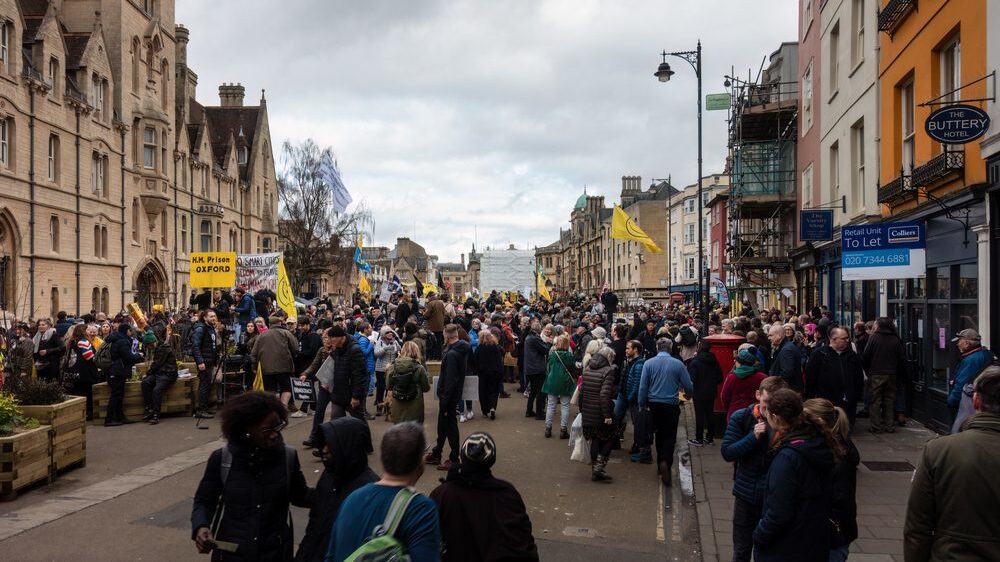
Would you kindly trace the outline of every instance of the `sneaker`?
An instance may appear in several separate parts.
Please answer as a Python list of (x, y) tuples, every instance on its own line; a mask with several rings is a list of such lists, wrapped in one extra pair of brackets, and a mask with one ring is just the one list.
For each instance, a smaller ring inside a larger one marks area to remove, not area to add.
[(436, 455), (432, 452), (426, 454), (424, 458), (425, 464), (432, 465), (437, 465), (441, 463), (441, 457)]
[(151, 411), (149, 410), (148, 409), (142, 419), (142, 421), (148, 421), (153, 418), (155, 414)]
[(695, 447), (702, 447), (704, 444), (704, 442), (698, 439), (688, 439), (688, 444)]
[(318, 446), (317, 442), (311, 439), (306, 440), (301, 443), (305, 447), (310, 448), (314, 448)]
[(495, 420), (496, 418), (496, 413), (495, 409), (491, 409), (489, 413), (489, 417), (491, 420)]
[(569, 434), (566, 428), (564, 426), (560, 431), (560, 439), (569, 439)]
[(474, 412), (470, 411), (469, 411), (466, 416), (466, 421), (468, 421), (474, 419)]
[(452, 468), (453, 464), (452, 460), (449, 459), (442, 462), (437, 466), (437, 470), (442, 471), (448, 471)]
[(151, 425), (156, 425), (159, 423), (159, 419), (158, 415), (154, 414), (147, 420), (150, 426)]
[(301, 410), (298, 411), (293, 413), (288, 417), (295, 418), (304, 418), (309, 416), (309, 414), (304, 412)]
[(547, 438), (551, 438), (552, 436), (552, 427), (548, 425), (545, 429), (544, 433), (544, 437)]
[(712, 439), (708, 439), (704, 441), (704, 444), (710, 446), (714, 446), (715, 444), (714, 440)]
[(510, 393), (506, 392), (501, 392), (499, 396), (499, 398), (510, 398)]
[(465, 415), (464, 413), (459, 416), (459, 423), (463, 423), (467, 422), (470, 418)]
[(194, 415), (195, 418), (206, 419), (210, 419), (215, 418), (213, 414), (205, 410), (199, 410), (201, 411), (197, 411)]

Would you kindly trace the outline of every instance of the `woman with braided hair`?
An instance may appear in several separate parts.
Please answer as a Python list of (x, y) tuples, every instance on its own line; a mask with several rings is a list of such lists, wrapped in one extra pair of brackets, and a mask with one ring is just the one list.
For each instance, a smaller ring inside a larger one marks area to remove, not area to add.
[(774, 432), (770, 453), (773, 458), (768, 472), (762, 516), (753, 534), (755, 559), (761, 562), (794, 560), (802, 562), (827, 562), (830, 554), (833, 487), (831, 475), (836, 462), (842, 455), (843, 447), (821, 418), (814, 413), (804, 411), (801, 396), (791, 389), (781, 389), (770, 394), (765, 415)]

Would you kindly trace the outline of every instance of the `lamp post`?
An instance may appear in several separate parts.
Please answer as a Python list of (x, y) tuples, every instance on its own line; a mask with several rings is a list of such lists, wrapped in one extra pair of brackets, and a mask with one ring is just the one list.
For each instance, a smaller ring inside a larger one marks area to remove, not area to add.
[(666, 56), (675, 56), (688, 62), (694, 70), (697, 78), (697, 111), (698, 133), (698, 153), (697, 162), (698, 186), (697, 191), (698, 207), (698, 307), (701, 324), (700, 332), (704, 336), (707, 332), (707, 290), (705, 292), (703, 239), (704, 235), (704, 210), (702, 178), (703, 174), (702, 135), (702, 47), (699, 39), (695, 51), (661, 52), (663, 59), (654, 75), (661, 82), (668, 82), (674, 73), (666, 60)]

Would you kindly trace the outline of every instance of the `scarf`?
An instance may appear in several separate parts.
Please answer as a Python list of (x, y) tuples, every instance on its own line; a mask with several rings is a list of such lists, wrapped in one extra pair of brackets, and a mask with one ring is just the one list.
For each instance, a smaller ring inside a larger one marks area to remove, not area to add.
[(40, 346), (43, 342), (48, 342), (55, 333), (55, 328), (53, 327), (44, 332), (37, 332), (32, 340), (34, 345), (34, 352), (37, 353), (39, 352)]
[(745, 379), (751, 376), (757, 372), (757, 369), (755, 365), (739, 365), (734, 368), (734, 374), (740, 379)]

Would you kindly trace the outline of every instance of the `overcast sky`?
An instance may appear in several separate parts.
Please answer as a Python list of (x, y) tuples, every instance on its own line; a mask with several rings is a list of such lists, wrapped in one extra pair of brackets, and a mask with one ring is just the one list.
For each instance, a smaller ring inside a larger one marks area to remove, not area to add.
[[(797, 0), (508, 0), (504, 1), (440, 0), (284, 0), (177, 0), (176, 20), (190, 28), (189, 63), (199, 76), (199, 101), (217, 105), (220, 82), (240, 82), (247, 87), (247, 104), (256, 104), (265, 87), (273, 144), (310, 138), (335, 150), (345, 182), (355, 201), (366, 200), (375, 215), (375, 243), (392, 247), (397, 236), (409, 236), (445, 261), (455, 261), (471, 247), (478, 227), (478, 248), (545, 245), (556, 240), (581, 192), (605, 195), (608, 206), (617, 200), (623, 175), (642, 175), (644, 187), (652, 177), (672, 176), (677, 187), (696, 181), (696, 82), (693, 70), (682, 59), (668, 59), (677, 74), (665, 85), (653, 78), (662, 51), (693, 50), (699, 37), (704, 43), (704, 93), (723, 92), (723, 76), (733, 67), (744, 76), (784, 41), (796, 41)], [(725, 111), (705, 113), (705, 175), (722, 169), (725, 156)]]

